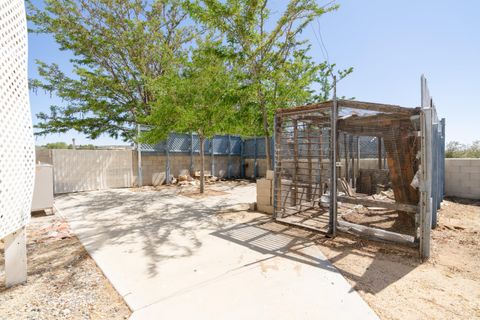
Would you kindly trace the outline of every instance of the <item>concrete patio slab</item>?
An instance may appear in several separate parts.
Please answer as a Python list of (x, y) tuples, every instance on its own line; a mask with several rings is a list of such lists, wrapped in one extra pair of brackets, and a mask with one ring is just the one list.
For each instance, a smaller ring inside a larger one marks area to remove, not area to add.
[(282, 232), (282, 227), (272, 222), (267, 215), (237, 210), (255, 199), (255, 186), (251, 184), (242, 186), (233, 184), (222, 186), (223, 195), (194, 199), (178, 194), (176, 188), (164, 188), (157, 190), (120, 189), (63, 195), (56, 198), (56, 207), (68, 220), (72, 229), (105, 274), (133, 311), (132, 319), (320, 319), (329, 317), (337, 319), (378, 319), (375, 314), (309, 239), (293, 236)]

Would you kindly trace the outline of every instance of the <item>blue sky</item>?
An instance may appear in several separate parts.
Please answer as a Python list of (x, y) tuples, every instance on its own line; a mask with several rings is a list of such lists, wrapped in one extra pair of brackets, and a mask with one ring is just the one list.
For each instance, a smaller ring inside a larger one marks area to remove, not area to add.
[[(325, 15), (306, 29), (302, 36), (310, 40), (312, 44), (311, 55), (318, 61), (326, 60), (318, 40), (319, 28), (327, 51), (330, 63), (336, 63), (339, 68), (354, 67), (354, 71), (350, 76), (339, 83), (337, 89), (338, 94), (364, 101), (389, 103), (410, 107), (420, 106), (420, 75), (424, 73), (429, 81), (429, 87), (440, 117), (446, 117), (447, 142), (452, 140), (468, 143), (480, 139), (480, 110), (476, 103), (480, 89), (480, 20), (478, 16), (480, 9), (480, 1), (410, 1), (351, 0), (337, 2), (341, 6), (339, 10)], [(38, 77), (34, 61), (38, 59), (47, 62), (56, 62), (66, 70), (70, 70), (69, 54), (60, 51), (54, 41), (48, 36), (29, 35), (29, 67), (30, 77)], [(57, 134), (37, 138), (37, 144), (58, 141), (70, 142), (75, 137), (77, 144), (125, 144), (107, 137), (102, 137), (94, 141), (89, 140), (77, 133), (71, 132), (66, 134)], [(58, 99), (42, 92), (32, 93), (30, 98), (34, 124), (36, 121), (35, 114), (41, 111), (48, 111), (50, 104), (62, 104)]]

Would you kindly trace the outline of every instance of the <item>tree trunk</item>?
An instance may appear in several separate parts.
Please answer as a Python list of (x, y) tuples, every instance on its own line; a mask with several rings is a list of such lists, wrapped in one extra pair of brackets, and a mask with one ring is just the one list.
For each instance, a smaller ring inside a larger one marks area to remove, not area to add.
[(200, 150), (201, 165), (200, 176), (200, 193), (204, 194), (204, 188), (205, 176), (204, 172), (205, 166), (204, 147), (204, 136), (200, 135), (199, 134)]

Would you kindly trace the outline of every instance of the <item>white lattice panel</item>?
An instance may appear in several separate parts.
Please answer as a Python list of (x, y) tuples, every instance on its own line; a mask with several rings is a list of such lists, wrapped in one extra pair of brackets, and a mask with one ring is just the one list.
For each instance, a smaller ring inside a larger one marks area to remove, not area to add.
[(27, 35), (25, 9), (23, 0), (0, 0), (0, 239), (25, 225), (29, 221), (33, 189), (35, 157), (31, 118), (28, 95), (27, 64)]

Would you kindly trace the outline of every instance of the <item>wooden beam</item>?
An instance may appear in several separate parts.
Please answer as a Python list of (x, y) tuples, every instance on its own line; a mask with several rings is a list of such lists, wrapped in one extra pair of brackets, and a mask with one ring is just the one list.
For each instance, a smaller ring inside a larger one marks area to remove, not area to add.
[[(398, 244), (410, 247), (416, 247), (417, 245), (414, 241), (414, 237), (397, 233), (355, 224), (340, 220), (337, 224), (338, 231), (355, 235), (364, 238), (371, 240), (384, 242)], [(325, 234), (325, 230), (320, 228), (309, 225), (299, 222), (294, 222), (287, 219), (282, 218), (278, 218), (274, 220), (283, 224), (290, 225), (304, 229)]]
[(344, 140), (344, 148), (345, 166), (345, 174), (344, 176), (347, 182), (349, 181), (349, 160), (348, 149), (347, 134), (345, 133), (343, 134)]
[(377, 138), (378, 148), (378, 169), (382, 169), (382, 137), (378, 136)]
[(339, 107), (346, 107), (350, 108), (366, 110), (375, 111), (386, 113), (393, 113), (410, 115), (420, 113), (420, 108), (410, 108), (402, 107), (397, 105), (383, 104), (378, 103), (364, 102), (353, 100), (339, 100), (338, 103)]
[(294, 139), (293, 147), (294, 169), (293, 178), (292, 176), (293, 181), (292, 200), (294, 207), (297, 203), (298, 179), (298, 172), (299, 168), (298, 157), (298, 129), (297, 120), (293, 120), (294, 126), (294, 130), (293, 135), (294, 133), (293, 141)]
[(288, 115), (302, 113), (310, 111), (323, 110), (329, 110), (331, 107), (333, 103), (332, 101), (327, 101), (325, 102), (324, 102), (295, 107), (293, 108), (288, 108), (278, 109), (277, 108), (276, 113), (283, 115)]
[(338, 229), (339, 231), (351, 234), (372, 240), (399, 244), (414, 247), (418, 246), (415, 244), (413, 236), (401, 234), (384, 230), (351, 223), (345, 221), (339, 220), (338, 223)]
[(355, 204), (360, 204), (365, 206), (376, 207), (380, 207), (385, 208), (391, 210), (402, 211), (412, 213), (416, 213), (418, 209), (418, 206), (414, 205), (399, 203), (382, 200), (377, 199), (357, 198), (350, 197), (344, 196), (338, 196), (338, 201), (346, 203)]
[(399, 126), (392, 126), (390, 129), (390, 134), (384, 136), (384, 144), (387, 155), (387, 162), (396, 203), (402, 203), (416, 205), (419, 203), (419, 191), (410, 185), (418, 168), (418, 161), (416, 158), (419, 145), (419, 140), (409, 134), (410, 131), (406, 128)]
[(307, 160), (308, 174), (307, 181), (308, 179), (307, 196), (307, 201), (311, 201), (312, 197), (312, 186), (313, 182), (312, 171), (313, 173), (312, 166), (312, 150), (311, 146), (312, 142), (310, 137), (311, 135), (311, 127), (309, 124), (307, 127)]
[[(395, 114), (403, 114), (408, 115), (419, 114), (420, 110), (419, 108), (408, 108), (396, 105), (384, 104), (368, 102), (364, 102), (353, 100), (338, 100), (338, 107), (344, 107), (356, 109), (375, 111), (379, 112)], [(296, 114), (310, 111), (321, 110), (327, 110), (332, 107), (333, 101), (327, 101), (319, 103), (311, 104), (290, 108), (277, 109), (276, 112), (278, 114)]]

